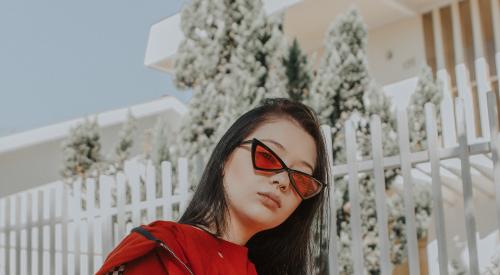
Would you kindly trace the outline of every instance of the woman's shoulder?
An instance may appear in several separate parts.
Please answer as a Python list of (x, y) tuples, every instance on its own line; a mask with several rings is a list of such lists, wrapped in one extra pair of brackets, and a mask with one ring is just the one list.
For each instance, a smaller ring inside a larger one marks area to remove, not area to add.
[(166, 242), (171, 239), (175, 239), (175, 242), (186, 244), (186, 242), (192, 242), (194, 238), (194, 240), (205, 239), (213, 239), (209, 232), (200, 228), (199, 226), (195, 226), (193, 225), (180, 223), (173, 221), (157, 220), (144, 227), (146, 229), (158, 238)]
[(97, 274), (103, 274), (112, 268), (121, 266), (123, 264), (135, 261), (140, 258), (141, 258), (158, 248), (158, 243), (161, 242), (177, 257), (182, 260), (186, 260), (185, 250), (187, 238), (185, 232), (185, 226), (172, 221), (161, 221), (159, 220), (146, 225), (134, 228), (131, 233), (126, 236), (108, 255), (101, 269)]
[[(197, 226), (170, 221), (159, 220), (135, 229), (109, 254), (99, 274), (108, 274), (106, 272), (127, 263), (127, 270), (132, 269), (142, 270), (158, 263), (167, 265), (167, 270), (180, 270), (176, 274), (185, 274), (180, 272), (189, 268), (196, 274), (211, 274), (220, 271), (226, 271), (230, 274), (255, 274), (254, 267), (247, 257), (247, 248), (217, 238), (208, 231)], [(161, 250), (169, 253), (160, 253), (162, 260), (158, 262), (158, 257), (152, 257), (151, 253), (157, 249), (159, 241)], [(169, 254), (174, 257), (169, 260), (165, 257)], [(151, 257), (143, 257), (149, 254)], [(150, 259), (150, 263), (145, 260)]]

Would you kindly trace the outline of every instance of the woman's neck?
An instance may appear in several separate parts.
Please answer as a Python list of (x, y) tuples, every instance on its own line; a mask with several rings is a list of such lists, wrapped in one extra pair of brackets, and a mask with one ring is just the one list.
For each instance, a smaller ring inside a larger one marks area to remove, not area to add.
[[(248, 225), (242, 224), (238, 220), (234, 219), (229, 219), (228, 225), (224, 233), (219, 238), (232, 243), (239, 245), (244, 246), (252, 236), (258, 232), (258, 230), (254, 229), (252, 225)], [(215, 227), (212, 223), (209, 228), (201, 225), (196, 225), (201, 229), (214, 236), (217, 236)]]
[(254, 230), (249, 230), (249, 227), (243, 226), (242, 225), (238, 223), (230, 222), (226, 230), (222, 236), (221, 238), (232, 243), (238, 244), (239, 245), (244, 246), (248, 241), (256, 232), (252, 231)]

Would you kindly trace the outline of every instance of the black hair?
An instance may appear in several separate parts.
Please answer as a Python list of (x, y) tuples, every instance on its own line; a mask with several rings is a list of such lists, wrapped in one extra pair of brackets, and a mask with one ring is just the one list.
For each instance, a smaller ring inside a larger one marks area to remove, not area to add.
[(234, 149), (250, 134), (262, 124), (272, 119), (281, 118), (289, 119), (299, 125), (314, 139), (317, 149), (316, 162), (313, 173), (314, 177), (326, 185), (322, 192), (312, 198), (302, 201), (297, 208), (283, 223), (276, 227), (256, 233), (247, 243), (249, 259), (253, 262), (259, 275), (278, 275), (282, 274), (305, 275), (313, 273), (314, 256), (319, 255), (321, 249), (318, 242), (313, 242), (313, 234), (316, 233), (321, 241), (330, 234), (321, 227), (327, 217), (327, 207), (329, 188), (328, 160), (325, 141), (321, 132), (319, 122), (314, 112), (304, 104), (284, 98), (271, 98), (263, 100), (260, 105), (240, 116), (225, 133), (215, 147), (209, 159), (193, 197), (186, 210), (178, 222), (185, 224), (200, 225), (207, 228), (214, 227), (217, 236), (222, 236), (227, 227), (227, 217), (228, 213), (227, 196), (223, 186), (223, 170), (225, 162)]

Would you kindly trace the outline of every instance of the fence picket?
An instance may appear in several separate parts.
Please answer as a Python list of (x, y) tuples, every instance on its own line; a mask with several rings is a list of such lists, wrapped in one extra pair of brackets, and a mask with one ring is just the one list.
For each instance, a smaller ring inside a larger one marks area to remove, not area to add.
[(10, 243), (11, 219), (11, 201), (10, 203), (11, 198), (7, 197), (5, 200), (5, 274), (10, 274), (10, 251), (11, 247)]
[[(110, 212), (111, 206), (111, 199), (112, 197), (111, 192), (111, 188), (114, 182), (114, 177), (107, 175), (101, 175), (99, 179), (100, 197), (100, 210), (99, 210), (101, 221), (101, 235), (102, 240), (101, 244), (102, 246), (101, 250), (104, 255), (110, 252), (114, 243), (114, 237), (113, 223), (112, 225), (113, 218)], [(119, 211), (119, 209), (116, 210)]]
[(416, 228), (415, 221), (415, 209), (413, 197), (413, 180), (411, 174), (411, 163), (409, 137), (407, 114), (405, 110), (399, 110), (397, 117), (397, 130), (400, 153), (401, 169), (403, 178), (404, 192), (403, 201), (404, 199), (405, 217), (405, 224), (408, 249), (408, 259), (410, 275), (419, 275), (420, 273), (419, 259)]
[(179, 213), (182, 214), (185, 210), (187, 206), (188, 194), (189, 183), (188, 180), (188, 163), (186, 158), (179, 158), (178, 165), (178, 180), (180, 195), (181, 199), (179, 207)]
[[(469, 71), (464, 63), (456, 65), (456, 74), (458, 94), (459, 98), (463, 98), (465, 103), (464, 107), (466, 116), (465, 121), (467, 125), (467, 138), (469, 141), (473, 141), (476, 139), (475, 128), (476, 130), (476, 125), (474, 117), (474, 110), (472, 94), (472, 89), (470, 81), (470, 75)], [(455, 116), (457, 116), (457, 111), (455, 107)], [(457, 142), (458, 140), (458, 132), (457, 134)]]
[(77, 179), (73, 185), (74, 199), (73, 211), (74, 211), (73, 215), (74, 239), (74, 271), (76, 275), (81, 274), (81, 251), (80, 247), (81, 237), (80, 231), (81, 221), (81, 192), (81, 185), (82, 183), (80, 179)]
[(16, 202), (15, 209), (15, 241), (15, 271), (18, 275), (20, 273), (21, 263), (20, 258), (21, 260), (21, 206), (21, 194), (19, 194), (15, 196), (15, 204)]
[(156, 177), (155, 168), (151, 160), (149, 160), (146, 167), (146, 191), (147, 207), (147, 211), (148, 223), (153, 222), (156, 218), (156, 210), (155, 206), (156, 194)]
[(377, 223), (379, 230), (380, 244), (379, 242), (380, 256), (380, 260), (381, 274), (390, 274), (390, 258), (389, 253), (390, 245), (389, 240), (387, 211), (386, 206), (385, 181), (383, 157), (382, 133), (380, 116), (371, 116), (370, 127), (372, 151), (372, 156), (374, 163), (374, 180), (375, 186)]
[(433, 103), (426, 103), (425, 108), (426, 128), (428, 152), (431, 166), (432, 186), (432, 193), (433, 211), (435, 214), (436, 236), (437, 236), (439, 268), (441, 275), (448, 275), (448, 260), (446, 244), (446, 233), (444, 219), (444, 215), (442, 189), (440, 175), (439, 157), (438, 136), (436, 122), (435, 109)]
[(139, 206), (140, 196), (140, 177), (138, 164), (139, 164), (136, 160), (134, 164), (134, 165), (127, 166), (131, 169), (128, 170), (128, 175), (131, 191), (131, 197), (132, 201), (131, 202), (132, 222), (134, 225), (138, 225), (141, 223), (140, 218)]
[(489, 77), (490, 75), (487, 62), (484, 57), (480, 57), (475, 60), (476, 76), (479, 106), (480, 123), (481, 127), (482, 138), (489, 139), (490, 134), (488, 115), (487, 92), (491, 90), (491, 85)]
[(165, 220), (172, 220), (172, 207), (171, 203), (172, 199), (172, 167), (170, 162), (162, 161), (161, 168), (162, 173), (161, 175), (162, 179), (163, 205), (163, 215)]
[(61, 190), (62, 188), (61, 197), (61, 238), (62, 256), (61, 254), (62, 260), (62, 274), (67, 274), (68, 272), (68, 221), (69, 223), (68, 215), (68, 211), (69, 203), (68, 205), (69, 191), (67, 185), (61, 182)]
[(447, 123), (450, 121), (454, 121), (454, 106), (450, 84), (450, 76), (446, 70), (439, 70), (437, 73), (437, 77), (443, 84), (443, 96), (440, 107), (441, 113), (441, 117), (442, 133), (443, 143), (444, 147), (451, 147), (457, 145), (456, 132), (455, 125), (452, 123)]
[(27, 199), (26, 216), (27, 224), (26, 222), (27, 237), (27, 241), (26, 245), (27, 249), (27, 262), (26, 260), (27, 268), (27, 273), (29, 274), (33, 274), (32, 253), (32, 223), (33, 225), (32, 208), (33, 206), (32, 201), (33, 197), (32, 192), (27, 192)]
[(469, 255), (469, 265), (471, 274), (475, 275), (479, 275), (478, 257), (477, 253), (476, 230), (474, 211), (474, 206), (472, 188), (472, 181), (469, 161), (468, 138), (466, 134), (468, 125), (465, 122), (465, 114), (463, 102), (463, 99), (457, 98), (456, 101), (457, 118), (456, 125), (460, 151), (461, 171), (463, 189), (464, 211), (466, 232)]
[(38, 241), (37, 248), (37, 258), (38, 274), (43, 274), (43, 234), (44, 236), (43, 229), (43, 215), (44, 199), (44, 195), (42, 190), (37, 191), (37, 202), (38, 206), (37, 211), (37, 243)]
[(92, 177), (87, 180), (87, 191), (86, 195), (87, 205), (86, 214), (87, 218), (87, 249), (86, 253), (87, 257), (87, 271), (90, 273), (94, 273), (94, 232), (95, 198), (95, 194), (96, 182)]
[(55, 236), (56, 238), (55, 229), (56, 222), (55, 215), (55, 206), (56, 192), (55, 188), (51, 188), (49, 194), (49, 240), (50, 238), (49, 245), (49, 260), (50, 268), (49, 266), (50, 274), (55, 274)]
[[(117, 204), (116, 208), (117, 208), (117, 236), (116, 240), (117, 242), (122, 239), (125, 235), (125, 218), (126, 188), (127, 184), (125, 174), (120, 172), (116, 175), (117, 195)], [(110, 246), (107, 252), (111, 251), (112, 247)]]
[(334, 187), (333, 168), (333, 148), (332, 143), (331, 128), (327, 125), (322, 125), (321, 128), (323, 136), (325, 141), (328, 159), (328, 168), (329, 178), (330, 182), (326, 183), (328, 184), (327, 189), (329, 193), (329, 201), (330, 213), (332, 213), (329, 218), (329, 226), (330, 232), (328, 257), (329, 261), (329, 266), (328, 264), (329, 275), (339, 275), (338, 263), (338, 259), (337, 248), (338, 244), (337, 240), (336, 215), (336, 206), (334, 193), (335, 189)]
[(356, 160), (357, 147), (356, 140), (356, 136), (353, 124), (350, 120), (345, 123), (345, 136), (347, 160), (349, 171), (348, 176), (349, 180), (348, 187), (350, 206), (351, 204), (350, 221), (352, 240), (351, 246), (354, 274), (359, 275), (364, 274), (364, 270), (362, 241), (361, 222), (360, 193), (358, 178), (358, 174)]
[(496, 104), (496, 97), (494, 93), (490, 91), (487, 95), (490, 127), (490, 145), (492, 154), (493, 168), (493, 182), (495, 186), (496, 194), (496, 207), (498, 228), (500, 231), (500, 159), (499, 161), (500, 153), (500, 136), (498, 126), (498, 112)]

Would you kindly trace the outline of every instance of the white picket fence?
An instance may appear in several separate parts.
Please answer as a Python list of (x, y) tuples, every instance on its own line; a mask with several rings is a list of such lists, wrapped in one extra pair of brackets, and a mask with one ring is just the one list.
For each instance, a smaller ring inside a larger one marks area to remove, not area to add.
[[(370, 122), (372, 151), (373, 160), (357, 161), (356, 156), (356, 142), (355, 133), (352, 122), (348, 121), (345, 126), (345, 133), (347, 156), (347, 164), (333, 167), (333, 176), (341, 176), (348, 175), (349, 183), (349, 199), (351, 204), (350, 221), (352, 232), (352, 254), (354, 274), (365, 274), (363, 260), (358, 173), (363, 172), (373, 172), (375, 178), (376, 208), (381, 247), (380, 260), (382, 274), (391, 274), (389, 254), (389, 243), (387, 223), (386, 195), (385, 188), (384, 169), (401, 168), (404, 185), (404, 198), (408, 252), (409, 271), (411, 275), (421, 274), (416, 232), (413, 193), (414, 178), (411, 171), (416, 165), (426, 163), (430, 164), (430, 168), (426, 173), (431, 177), (432, 187), (432, 205), (435, 221), (435, 229), (438, 245), (439, 274), (449, 274), (448, 265), (449, 265), (446, 241), (446, 228), (443, 208), (444, 200), (442, 192), (443, 188), (443, 180), (442, 171), (449, 168), (444, 165), (445, 161), (451, 159), (460, 159), (460, 174), (456, 182), (461, 182), (464, 207), (464, 216), (467, 244), (469, 273), (475, 275), (479, 273), (476, 221), (473, 199), (473, 189), (478, 189), (478, 184), (485, 184), (472, 181), (471, 170), (479, 167), (470, 164), (470, 158), (479, 155), (485, 156), (491, 160), (491, 167), (482, 167), (484, 173), (488, 175), (495, 189), (496, 197), (496, 217), (500, 231), (500, 163), (498, 159), (500, 148), (500, 135), (498, 131), (498, 112), (494, 92), (489, 92), (485, 101), (487, 118), (481, 117), (488, 121), (488, 135), (479, 139), (474, 138), (477, 142), (472, 145), (469, 141), (470, 125), (465, 115), (467, 111), (463, 99), (457, 98), (455, 102), (456, 122), (456, 134), (458, 144), (448, 147), (441, 146), (437, 133), (437, 126), (434, 107), (430, 102), (425, 107), (425, 113), (428, 150), (414, 153), (410, 152), (407, 112), (400, 110), (397, 114), (398, 135), (400, 155), (390, 157), (382, 157), (382, 141), (381, 124), (379, 116), (374, 116)], [(330, 238), (330, 266), (331, 274), (339, 274), (337, 268), (336, 238)], [(336, 227), (330, 226), (332, 235), (336, 236)], [(336, 213), (333, 199), (331, 202), (332, 212)], [(332, 216), (332, 225), (336, 225), (335, 216)], [(485, 217), (489, 220), (494, 217)]]
[[(331, 173), (335, 176), (348, 175), (351, 208), (352, 244), (352, 257), (354, 264), (354, 274), (364, 274), (359, 198), (358, 173), (373, 171), (376, 183), (376, 203), (381, 246), (380, 259), (382, 274), (390, 274), (389, 247), (383, 171), (392, 168), (401, 167), (404, 181), (404, 196), (410, 275), (420, 274), (419, 259), (416, 235), (414, 204), (411, 194), (414, 180), (412, 173), (416, 169), (428, 174), (432, 184), (432, 194), (438, 249), (440, 274), (448, 274), (448, 255), (446, 245), (446, 232), (443, 205), (447, 199), (445, 193), (454, 190), (462, 196), (470, 273), (479, 275), (476, 220), (473, 201), (473, 191), (496, 193), (496, 218), (500, 227), (500, 177), (498, 117), (495, 95), (484, 91), (490, 86), (481, 84), (479, 88), (480, 116), (482, 136), (476, 138), (475, 131), (474, 111), (470, 93), (470, 85), (465, 68), (457, 66), (460, 99), (452, 100), (446, 72), (440, 71), (438, 75), (445, 83), (445, 95), (441, 108), (441, 117), (436, 119), (432, 105), (426, 105), (428, 151), (410, 153), (407, 114), (401, 110), (397, 114), (400, 155), (383, 157), (380, 119), (374, 115), (371, 122), (373, 160), (357, 161), (355, 133), (351, 122), (346, 123), (347, 164), (331, 167)], [(176, 220), (184, 210), (192, 194), (188, 192), (188, 177), (187, 160), (180, 159), (177, 177), (179, 184), (176, 192), (172, 192), (172, 172), (170, 162), (163, 163), (161, 169), (161, 196), (156, 193), (155, 170), (151, 164), (143, 165), (136, 161), (126, 162), (125, 172), (114, 176), (101, 176), (98, 182), (91, 179), (86, 181), (86, 192), (80, 192), (81, 182), (76, 182), (72, 193), (62, 181), (0, 199), (0, 274), (91, 274), (100, 266), (105, 256), (129, 231), (132, 227), (158, 219)], [(335, 238), (331, 238), (329, 266), (331, 274), (339, 274)], [(491, 183), (490, 188), (472, 180), (471, 170), (480, 170)], [(457, 192), (442, 173), (446, 170), (456, 174), (456, 183), (461, 183), (462, 187)], [(325, 124), (322, 128), (331, 154), (331, 130)], [(444, 126), (442, 139), (438, 139), (435, 120), (440, 118)], [(474, 156), (484, 156), (489, 162), (485, 165), (470, 162)], [(450, 168), (447, 160), (459, 159), (459, 169)], [(131, 201), (127, 200), (126, 185), (131, 187)], [(332, 236), (336, 236), (336, 226), (330, 226)], [(82, 198), (86, 199), (86, 208), (81, 207)], [(419, 164), (428, 164), (429, 169), (425, 170)], [(331, 204), (333, 214), (336, 207), (332, 199)], [(335, 216), (331, 219), (335, 225)]]
[[(126, 162), (124, 172), (113, 176), (100, 176), (98, 186), (93, 178), (86, 180), (86, 192), (81, 193), (82, 181), (74, 182), (73, 193), (64, 182), (56, 182), (37, 189), (10, 196), (0, 200), (0, 274), (94, 274), (102, 263), (104, 258), (134, 226), (145, 224), (158, 219), (169, 220), (177, 220), (185, 209), (192, 194), (188, 190), (187, 159), (180, 159), (178, 165), (178, 188), (172, 193), (172, 171), (170, 162), (162, 162), (161, 195), (157, 195), (156, 189), (155, 170), (150, 161), (145, 165), (136, 160)], [(127, 185), (131, 188), (130, 193), (131, 201), (127, 201), (126, 190)], [(117, 195), (113, 203), (113, 193)], [(85, 202), (85, 209), (82, 205), (83, 198)], [(96, 200), (101, 205), (96, 205)]]

